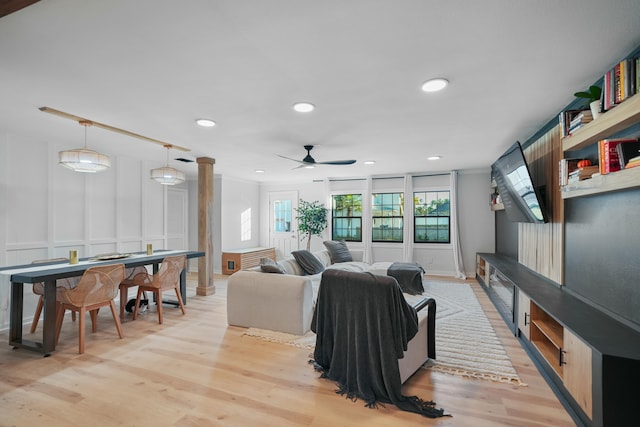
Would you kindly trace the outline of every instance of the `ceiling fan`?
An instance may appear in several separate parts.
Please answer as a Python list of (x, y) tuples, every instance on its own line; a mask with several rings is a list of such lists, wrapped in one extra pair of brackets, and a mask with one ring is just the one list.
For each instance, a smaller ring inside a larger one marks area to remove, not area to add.
[(278, 155), (279, 157), (294, 161), (300, 163), (300, 166), (293, 169), (304, 167), (312, 168), (316, 165), (348, 165), (352, 164), (356, 162), (356, 160), (336, 160), (330, 161), (318, 162), (310, 155), (310, 151), (313, 149), (314, 145), (305, 145), (304, 147), (307, 151), (307, 155), (301, 160), (294, 159), (280, 155)]

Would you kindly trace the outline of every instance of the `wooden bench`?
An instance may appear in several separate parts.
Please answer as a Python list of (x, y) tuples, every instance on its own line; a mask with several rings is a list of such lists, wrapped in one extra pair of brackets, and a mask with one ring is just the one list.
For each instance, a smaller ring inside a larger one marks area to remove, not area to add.
[(222, 253), (222, 273), (225, 275), (230, 275), (239, 270), (258, 266), (260, 262), (260, 258), (270, 258), (274, 260), (276, 259), (275, 248), (254, 247), (252, 248), (248, 248), (224, 251)]

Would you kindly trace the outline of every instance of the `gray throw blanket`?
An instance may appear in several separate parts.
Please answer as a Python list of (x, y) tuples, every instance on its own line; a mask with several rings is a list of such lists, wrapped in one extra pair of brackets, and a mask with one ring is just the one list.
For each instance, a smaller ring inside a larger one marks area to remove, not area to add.
[(338, 393), (354, 400), (358, 398), (363, 399), (368, 407), (376, 407), (377, 402), (394, 404), (402, 410), (418, 413), (431, 418), (443, 416), (443, 409), (436, 409), (434, 401), (425, 401), (415, 396), (402, 396), (398, 359), (402, 358), (408, 342), (418, 332), (418, 319), (415, 309), (407, 303), (395, 279), (391, 277), (329, 269), (323, 272), (311, 328), (316, 334), (316, 343), (313, 364), (323, 377), (336, 381), (339, 387)]
[(395, 278), (404, 292), (413, 295), (423, 294), (424, 288), (422, 282), (422, 276), (425, 272), (423, 268), (417, 263), (412, 263), (394, 262), (389, 267), (386, 274)]

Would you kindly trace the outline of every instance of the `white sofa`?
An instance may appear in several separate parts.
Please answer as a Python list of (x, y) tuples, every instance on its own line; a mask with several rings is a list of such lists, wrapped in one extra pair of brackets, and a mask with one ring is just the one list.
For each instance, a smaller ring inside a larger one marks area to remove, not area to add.
[[(239, 271), (230, 276), (227, 283), (227, 323), (232, 326), (251, 327), (276, 331), (297, 335), (305, 335), (310, 329), (321, 274), (306, 275), (298, 263), (292, 258), (277, 261), (287, 274), (267, 273), (262, 272), (259, 267)], [(419, 332), (409, 343), (404, 358), (399, 360), (402, 383), (415, 372), (428, 358), (429, 351), (428, 347), (427, 308), (418, 312)], [(351, 251), (354, 261), (332, 264), (328, 251), (325, 250), (313, 253), (327, 268), (335, 268), (349, 271), (362, 272), (369, 271), (375, 274), (385, 275), (390, 262), (368, 264), (362, 261), (362, 251)], [(409, 303), (416, 302), (424, 297), (404, 294)]]
[[(292, 257), (277, 262), (287, 272), (283, 274), (261, 272), (260, 267), (239, 271), (230, 276), (227, 285), (227, 317), (229, 325), (273, 330), (298, 335), (303, 335), (310, 330), (313, 309), (321, 274), (307, 275)], [(338, 268), (350, 271), (363, 272), (370, 268), (369, 264), (362, 262), (362, 252), (352, 251), (352, 257), (356, 261), (332, 264), (328, 251), (324, 250), (313, 253), (326, 268)]]

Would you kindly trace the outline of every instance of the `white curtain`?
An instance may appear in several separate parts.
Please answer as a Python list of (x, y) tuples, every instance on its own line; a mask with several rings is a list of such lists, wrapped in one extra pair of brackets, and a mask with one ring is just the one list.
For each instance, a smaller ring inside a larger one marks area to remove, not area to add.
[(466, 276), (463, 262), (461, 245), (460, 240), (458, 213), (458, 171), (453, 170), (450, 174), (450, 199), (451, 237), (453, 248), (454, 261), (455, 275), (457, 278), (466, 279)]
[(403, 230), (403, 238), (404, 242), (403, 247), (403, 262), (412, 262), (413, 260), (414, 245), (413, 232), (413, 186), (413, 177), (410, 175), (405, 175), (404, 180), (404, 207)]
[(366, 190), (363, 195), (362, 204), (362, 228), (361, 228), (363, 248), (363, 261), (367, 263), (372, 263), (372, 251), (371, 247), (372, 243), (371, 227), (372, 229), (371, 212), (371, 207), (372, 181), (372, 177), (368, 176), (366, 182)]

